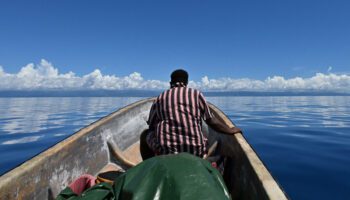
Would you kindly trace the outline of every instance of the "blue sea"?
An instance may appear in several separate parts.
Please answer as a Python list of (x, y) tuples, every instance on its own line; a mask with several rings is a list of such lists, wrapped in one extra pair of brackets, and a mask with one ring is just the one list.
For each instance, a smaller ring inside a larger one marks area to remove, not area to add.
[[(207, 97), (207, 100), (222, 109), (237, 126), (243, 129), (245, 137), (291, 199), (350, 199), (350, 96), (241, 96), (221, 97)], [(119, 108), (141, 99), (136, 97), (44, 97), (30, 98), (0, 98), (0, 175), (51, 146), (64, 139), (81, 128), (114, 111)]]

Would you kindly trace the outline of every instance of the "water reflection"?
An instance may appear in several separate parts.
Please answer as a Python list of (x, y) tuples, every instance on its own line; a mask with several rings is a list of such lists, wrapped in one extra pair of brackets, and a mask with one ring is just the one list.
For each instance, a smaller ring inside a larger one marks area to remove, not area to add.
[(41, 136), (34, 136), (24, 137), (17, 139), (9, 140), (2, 143), (2, 144), (6, 145), (15, 144), (28, 143), (38, 141), (42, 136), (43, 138), (42, 134)]
[(235, 123), (243, 124), (255, 122), (257, 124), (262, 123), (268, 126), (287, 127), (293, 126), (300, 127), (306, 126), (341, 127), (350, 127), (350, 107), (348, 106), (350, 103), (350, 97), (344, 96), (343, 97), (321, 96), (316, 97), (310, 96), (292, 96), (290, 97), (207, 97), (208, 100), (221, 108), (226, 113), (230, 113)]
[(0, 111), (2, 114), (0, 118), (1, 125), (0, 130), (0, 134), (21, 134), (39, 132), (51, 129), (58, 129), (70, 125), (79, 126), (88, 124), (102, 116), (130, 103), (138, 100), (140, 98), (0, 98)]

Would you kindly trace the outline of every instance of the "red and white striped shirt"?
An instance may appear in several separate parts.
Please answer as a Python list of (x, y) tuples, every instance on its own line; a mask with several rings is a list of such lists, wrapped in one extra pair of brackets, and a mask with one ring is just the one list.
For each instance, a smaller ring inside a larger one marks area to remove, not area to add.
[(185, 86), (177, 86), (165, 91), (159, 95), (152, 105), (148, 120), (147, 122), (151, 131), (147, 138), (147, 142), (152, 149), (159, 154), (174, 154), (182, 152), (187, 152), (197, 156), (202, 157), (206, 154), (206, 150), (207, 138), (202, 133), (202, 119), (206, 120), (213, 117), (202, 93), (196, 89), (188, 88)]

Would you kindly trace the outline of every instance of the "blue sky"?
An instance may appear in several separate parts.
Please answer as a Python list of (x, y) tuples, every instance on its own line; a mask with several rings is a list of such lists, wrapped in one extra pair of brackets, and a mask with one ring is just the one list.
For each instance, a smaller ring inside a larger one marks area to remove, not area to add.
[(42, 58), (52, 63), (62, 74), (72, 71), (78, 76), (83, 76), (98, 69), (104, 74), (124, 77), (136, 72), (141, 74), (144, 79), (153, 80), (168, 81), (170, 72), (177, 68), (184, 68), (189, 71), (191, 80), (199, 81), (206, 76), (213, 79), (223, 78), (264, 80), (274, 76), (281, 76), (287, 79), (298, 77), (313, 77), (317, 73), (349, 74), (350, 58), (350, 3), (346, 1), (303, 0), (283, 1), (190, 1), (74, 1), (0, 1), (0, 65), (7, 74), (16, 74), (29, 63), (40, 63)]

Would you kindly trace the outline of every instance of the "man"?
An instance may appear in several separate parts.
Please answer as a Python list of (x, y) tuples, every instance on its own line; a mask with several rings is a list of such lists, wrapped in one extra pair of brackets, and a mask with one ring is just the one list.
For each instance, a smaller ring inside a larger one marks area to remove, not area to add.
[(185, 70), (179, 69), (172, 72), (171, 77), (170, 88), (159, 95), (154, 102), (151, 108), (148, 121), (149, 130), (142, 133), (140, 139), (140, 148), (143, 159), (146, 159), (155, 155), (170, 154), (174, 154), (182, 152), (187, 152), (197, 156), (202, 157), (207, 153), (207, 139), (202, 132), (202, 119), (213, 129), (219, 132), (229, 134), (234, 134), (242, 131), (236, 127), (229, 127), (214, 117), (209, 108), (202, 93), (195, 89), (187, 87), (188, 81), (188, 74)]

